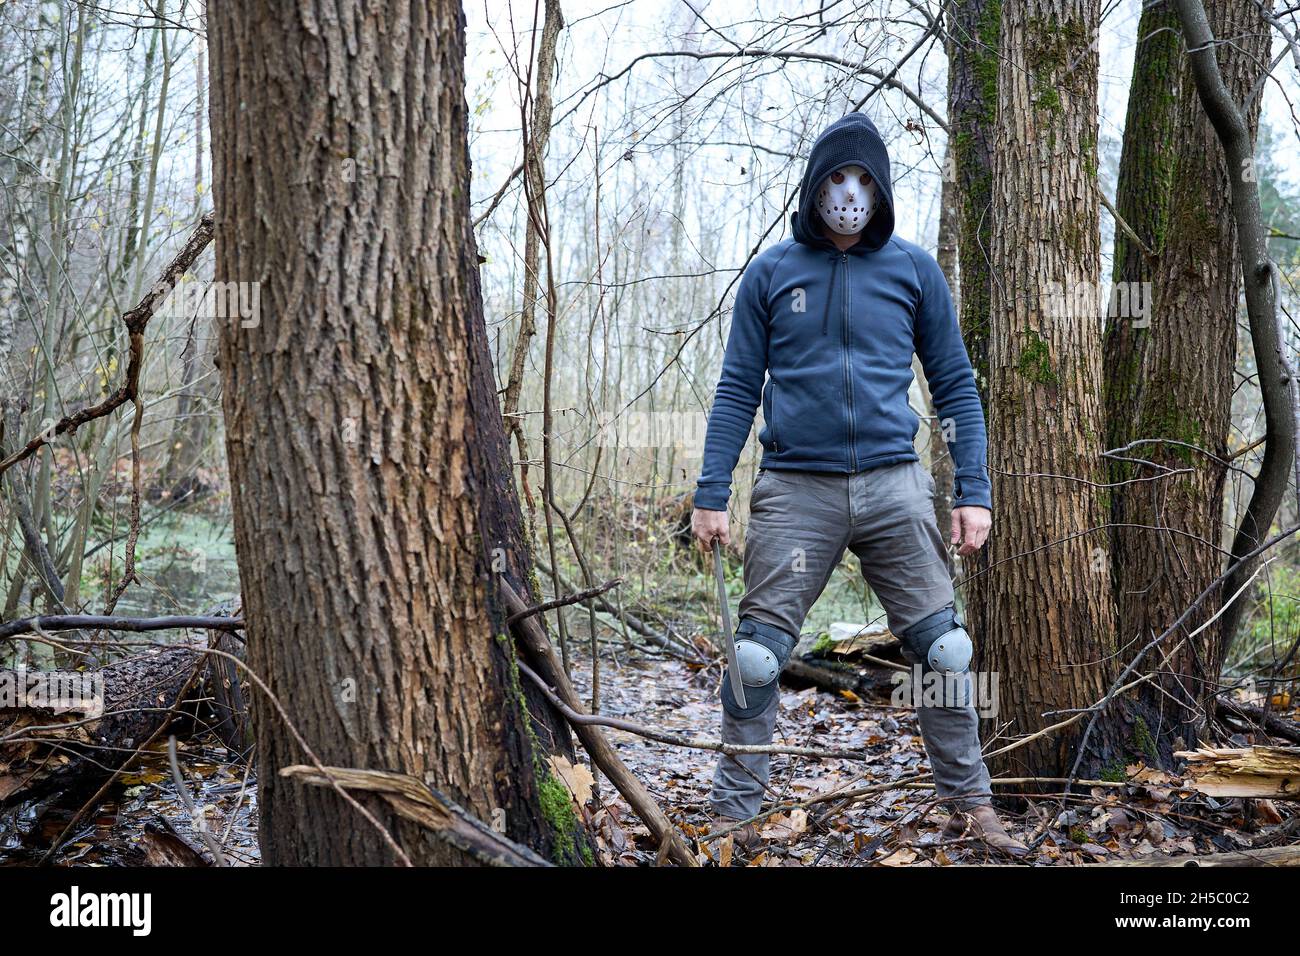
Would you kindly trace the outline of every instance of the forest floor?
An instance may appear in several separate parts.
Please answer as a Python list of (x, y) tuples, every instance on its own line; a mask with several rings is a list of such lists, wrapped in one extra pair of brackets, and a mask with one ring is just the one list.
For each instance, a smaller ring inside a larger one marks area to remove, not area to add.
[[(713, 839), (707, 799), (717, 752), (666, 745), (619, 729), (604, 729), (623, 759), (692, 842), (701, 863), (760, 866), (935, 866), (994, 862), (978, 842), (943, 838), (945, 815), (924, 778), (929, 768), (913, 710), (892, 706), (887, 688), (871, 696), (783, 686), (775, 744), (861, 753), (863, 760), (775, 756), (764, 812), (757, 821), (764, 843), (748, 855), (726, 838)], [(996, 786), (999, 811), (1014, 836), (1036, 845), (1027, 865), (1074, 865), (1242, 850), (1300, 842), (1300, 815), (1291, 804), (1213, 799), (1182, 788), (1178, 778), (1136, 763), (1126, 768), (1127, 780), (1080, 788), (1069, 796), (1019, 793), (1015, 787)], [(57, 865), (211, 865), (211, 856), (181, 798), (166, 759), (165, 740), (94, 805), (84, 806), (86, 794), (42, 800), (0, 814), (0, 865), (39, 863), (56, 840), (61, 848), (49, 860)], [(602, 613), (598, 623), (601, 649), (599, 712), (682, 737), (716, 740), (720, 727), (720, 660), (702, 667), (640, 643), (632, 647), (617, 620)], [(179, 764), (207, 831), (219, 838), (228, 865), (257, 865), (257, 783), (247, 768), (207, 737), (179, 743)], [(711, 576), (684, 550), (660, 549), (649, 539), (631, 609), (656, 630), (673, 633), (699, 654), (716, 626)], [(156, 555), (144, 551), (151, 581), (168, 583), (157, 610), (199, 606), (237, 588), (226, 530), (200, 527), (194, 543), (160, 542)], [(614, 866), (653, 865), (658, 849), (645, 827), (606, 779), (594, 781), (588, 759), (579, 747), (578, 766), (556, 765), (596, 835), (599, 863)], [(872, 621), (878, 614), (854, 567), (845, 565), (810, 616), (809, 633), (820, 634), (836, 620)], [(592, 681), (586, 610), (574, 607), (566, 615), (574, 685), (589, 703)], [(728, 563), (728, 587), (735, 602), (743, 589), (738, 561)], [(205, 556), (206, 567), (192, 568), (193, 553)]]
[[(935, 866), (996, 862), (978, 842), (942, 837), (946, 815), (917, 776), (929, 771), (914, 712), (850, 694), (782, 687), (776, 744), (862, 752), (864, 761), (775, 755), (770, 790), (758, 823), (764, 844), (748, 855), (727, 838), (704, 840), (714, 829), (706, 803), (717, 753), (662, 744), (616, 728), (605, 730), (626, 763), (693, 843), (703, 865), (796, 866)], [(1300, 815), (1265, 801), (1217, 800), (1182, 789), (1176, 776), (1133, 765), (1127, 782), (1094, 787), (1069, 796), (1012, 794), (999, 787), (999, 810), (1012, 833), (1028, 843), (1042, 832), (1028, 865), (1073, 865), (1230, 851), (1295, 843), (1300, 837)], [(78, 820), (83, 798), (46, 800), (0, 816), (0, 865), (33, 864), (63, 834), (55, 865), (211, 866), (211, 856), (181, 799), (162, 744)], [(601, 712), (682, 737), (716, 739), (719, 730), (718, 665), (700, 668), (671, 657), (649, 659), (640, 649), (630, 652), (604, 650), (600, 678)], [(228, 865), (257, 865), (257, 781), (222, 747), (200, 737), (180, 745), (180, 766), (206, 829), (219, 839)], [(607, 780), (593, 781), (585, 753), (578, 748), (578, 766), (556, 764), (596, 834), (599, 863), (609, 866), (653, 865), (657, 848), (649, 832)], [(572, 670), (578, 692), (590, 700), (591, 659), (574, 646)], [(837, 795), (861, 787), (880, 787), (868, 795), (845, 799)]]
[[(759, 866), (927, 866), (997, 862), (979, 842), (942, 836), (947, 816), (923, 782), (905, 782), (930, 770), (913, 711), (843, 693), (783, 688), (775, 744), (863, 752), (864, 761), (774, 755), (770, 789), (757, 824), (764, 843), (754, 854), (744, 854), (728, 838), (704, 842), (714, 829), (706, 804), (717, 753), (661, 744), (621, 730), (605, 729), (627, 764), (696, 844), (700, 863)], [(1094, 786), (1063, 799), (1058, 795), (1029, 795), (998, 787), (998, 808), (1011, 834), (1028, 843), (1040, 836), (1028, 865), (1073, 865), (1230, 851), (1293, 843), (1300, 837), (1300, 815), (1287, 820), (1267, 801), (1216, 800), (1179, 788), (1179, 778), (1134, 764), (1127, 782)], [(719, 668), (696, 669), (676, 660), (618, 660), (601, 670), (601, 712), (685, 737), (717, 739), (720, 721)], [(587, 774), (579, 770), (576, 790), (597, 830), (601, 861), (610, 866), (653, 862), (656, 849), (648, 832), (606, 780), (588, 796)], [(590, 664), (575, 658), (574, 679), (584, 697), (589, 694)], [(877, 786), (882, 789), (857, 799), (836, 797), (847, 790)]]

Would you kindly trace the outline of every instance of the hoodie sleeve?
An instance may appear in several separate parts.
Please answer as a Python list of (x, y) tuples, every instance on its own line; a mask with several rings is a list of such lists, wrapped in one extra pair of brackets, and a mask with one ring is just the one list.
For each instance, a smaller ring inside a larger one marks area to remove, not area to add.
[(736, 297), (721, 375), (710, 414), (704, 444), (702, 472), (698, 480), (694, 504), (703, 510), (725, 511), (731, 491), (732, 474), (752, 427), (755, 413), (760, 402), (767, 365), (769, 316), (766, 298), (770, 269), (764, 256), (752, 261), (743, 274)]
[(955, 464), (953, 507), (978, 506), (991, 510), (991, 488), (986, 465), (987, 439), (984, 415), (969, 357), (963, 341), (947, 283), (937, 263), (928, 254), (913, 255), (920, 285), (920, 297), (914, 333), (915, 347), (923, 367), (944, 437)]

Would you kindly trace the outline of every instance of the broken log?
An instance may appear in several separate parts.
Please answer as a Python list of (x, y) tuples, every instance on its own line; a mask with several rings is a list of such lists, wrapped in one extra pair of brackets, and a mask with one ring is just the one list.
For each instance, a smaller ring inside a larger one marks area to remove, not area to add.
[(796, 688), (812, 686), (835, 693), (850, 693), (858, 697), (866, 697), (894, 686), (894, 671), (908, 671), (907, 665), (888, 658), (898, 656), (899, 640), (883, 625), (860, 625), (837, 623), (832, 625), (829, 633), (804, 633), (779, 677), (783, 683)]
[(1109, 861), (1086, 865), (1092, 867), (1184, 867), (1188, 868), (1209, 867), (1300, 867), (1300, 846), (1284, 846), (1200, 855), (1166, 856), (1156, 856), (1130, 860)]
[(875, 692), (893, 687), (893, 671), (883, 667), (856, 667), (830, 661), (820, 661), (815, 659), (792, 657), (786, 664), (780, 676), (781, 682), (797, 689), (812, 686), (835, 693), (850, 693), (858, 697), (869, 697)]
[[(0, 806), (40, 795), (95, 785), (123, 765), (183, 708), (190, 691), (198, 683), (205, 660), (199, 648), (180, 646), (156, 652), (137, 654), (90, 672), (5, 672), (10, 675), (23, 674), (28, 688), (50, 684), (52, 674), (76, 678), (85, 704), (48, 706), (40, 689), (12, 707), (0, 711)], [(90, 698), (97, 688), (100, 695), (97, 701)]]
[(1224, 749), (1201, 748), (1193, 751), (1176, 752), (1175, 756), (1188, 761), (1188, 786), (1198, 792), (1215, 797), (1261, 798), (1300, 800), (1300, 748), (1255, 746), (1248, 748)]
[(205, 683), (208, 699), (209, 728), (241, 762), (247, 759), (253, 746), (252, 732), (248, 709), (249, 690), (245, 673), (239, 662), (244, 661), (246, 646), (243, 640), (230, 632), (211, 629), (208, 633), (208, 647), (223, 653), (208, 655)]
[(1267, 712), (1261, 707), (1243, 703), (1225, 698), (1218, 698), (1216, 709), (1221, 716), (1229, 717), (1253, 727), (1258, 727), (1271, 736), (1282, 738), (1300, 744), (1300, 724), (1293, 720), (1288, 720), (1273, 712)]

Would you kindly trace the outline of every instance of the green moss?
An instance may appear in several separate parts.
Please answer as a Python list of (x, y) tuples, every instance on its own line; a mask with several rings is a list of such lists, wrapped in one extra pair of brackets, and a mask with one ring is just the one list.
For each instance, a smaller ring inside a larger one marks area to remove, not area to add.
[[(553, 776), (543, 756), (546, 752), (535, 732), (532, 718), (529, 712), (513, 643), (505, 632), (493, 636), (502, 645), (508, 664), (509, 683), (508, 698), (516, 708), (518, 724), (527, 736), (529, 751), (532, 756), (539, 803), (543, 816), (553, 832), (553, 857), (556, 863), (567, 864), (577, 861), (574, 834), (578, 826), (578, 820), (568, 788)], [(580, 859), (592, 866), (590, 846), (583, 845)]]
[(1037, 333), (1028, 328), (1024, 332), (1027, 344), (1022, 348), (1017, 364), (1018, 370), (1023, 377), (1037, 384), (1054, 386), (1059, 384), (1059, 378), (1051, 362), (1050, 351), (1046, 343)]
[[(538, 779), (539, 802), (544, 816), (552, 828), (554, 835), (553, 857), (558, 864), (570, 861), (575, 855), (574, 831), (577, 825), (577, 818), (571, 794), (565, 785), (547, 770), (539, 770)], [(585, 847), (585, 856), (590, 857), (590, 849)]]
[(1096, 179), (1098, 175), (1098, 160), (1096, 139), (1086, 133), (1081, 139), (1082, 158), (1085, 170), (1090, 178)]
[(1138, 716), (1135, 723), (1132, 742), (1136, 750), (1154, 763), (1158, 761), (1159, 755), (1155, 739), (1143, 717)]
[(1036, 76), (1034, 91), (1032, 95), (1034, 105), (1037, 109), (1059, 114), (1063, 111), (1063, 105), (1059, 93), (1054, 86), (1050, 86), (1050, 80)]
[(989, 0), (980, 14), (976, 27), (979, 45), (972, 57), (972, 71), (981, 94), (985, 122), (991, 129), (995, 121), (998, 90), (998, 81), (1001, 17), (1001, 0)]
[(1185, 444), (1160, 444), (1156, 450), (1162, 455), (1169, 455), (1186, 465), (1194, 464), (1198, 453), (1188, 445), (1203, 448), (1208, 445), (1202, 422), (1179, 406), (1177, 399), (1179, 392), (1174, 382), (1167, 382), (1161, 390), (1151, 390), (1150, 403), (1142, 415), (1140, 435), (1167, 439)]
[(1096, 500), (1097, 506), (1103, 515), (1109, 515), (1114, 504), (1114, 500), (1110, 488), (1100, 487), (1096, 489)]
[(1086, 54), (1091, 40), (1083, 24), (1073, 19), (1061, 21), (1054, 17), (1044, 18), (1031, 18), (1026, 25), (1026, 61), (1031, 80), (1031, 98), (1036, 108), (1059, 117), (1065, 112), (1060, 90), (1071, 88), (1071, 82), (1083, 82), (1088, 72), (1086, 68), (1070, 68)]
[(1108, 782), (1121, 783), (1127, 780), (1127, 773), (1125, 763), (1121, 760), (1117, 759), (1103, 769), (1100, 774), (1100, 779)]
[(830, 652), (834, 646), (834, 642), (831, 639), (829, 633), (820, 633), (813, 646), (812, 649), (815, 654), (823, 655)]

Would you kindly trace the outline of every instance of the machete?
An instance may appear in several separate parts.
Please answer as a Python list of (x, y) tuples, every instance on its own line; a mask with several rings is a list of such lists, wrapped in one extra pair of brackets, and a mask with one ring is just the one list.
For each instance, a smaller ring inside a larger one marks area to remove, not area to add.
[(736, 649), (725, 582), (721, 547), (719, 539), (715, 537), (712, 542), (715, 575), (722, 616), (729, 680), (736, 701), (741, 708), (747, 708), (747, 704), (737, 658)]

